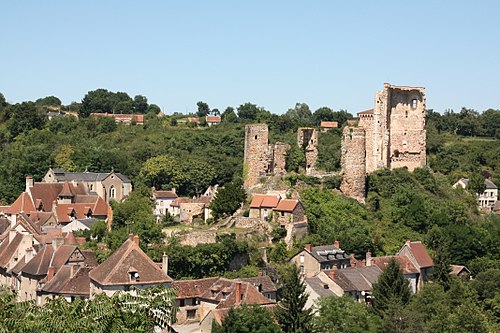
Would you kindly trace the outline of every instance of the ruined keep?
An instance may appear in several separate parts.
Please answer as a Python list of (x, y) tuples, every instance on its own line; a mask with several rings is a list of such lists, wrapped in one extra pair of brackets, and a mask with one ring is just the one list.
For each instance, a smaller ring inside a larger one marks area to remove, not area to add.
[(365, 146), (365, 129), (361, 127), (347, 126), (343, 129), (343, 134), (341, 148), (341, 165), (343, 172), (342, 182), (340, 189), (346, 195), (357, 200), (364, 204), (365, 200), (366, 153)]
[(253, 124), (245, 126), (244, 168), (244, 186), (251, 187), (259, 183), (259, 177), (271, 174), (274, 175), (286, 173), (285, 166), (285, 160), (286, 152), (290, 147), (287, 143), (282, 143), (268, 144), (268, 126), (265, 124)]
[(299, 147), (304, 149), (305, 153), (306, 165), (306, 174), (309, 175), (313, 173), (315, 169), (316, 162), (318, 157), (318, 131), (313, 128), (298, 128), (297, 137), (297, 143)]
[(383, 168), (393, 168), (406, 167), (411, 171), (418, 167), (426, 166), (426, 144), (425, 115), (426, 105), (425, 88), (419, 87), (396, 86), (385, 83), (383, 91), (376, 92), (374, 109), (358, 113), (359, 125), (365, 129), (366, 141), (366, 172), (370, 173)]

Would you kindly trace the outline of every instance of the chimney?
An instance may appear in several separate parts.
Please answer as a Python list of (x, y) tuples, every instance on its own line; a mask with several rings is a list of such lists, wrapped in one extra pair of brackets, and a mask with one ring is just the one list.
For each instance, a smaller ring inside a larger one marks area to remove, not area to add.
[(139, 246), (140, 239), (138, 235), (134, 235), (132, 239), (134, 243), (138, 246)]
[(336, 240), (335, 239), (334, 246), (339, 249), (340, 249), (340, 242)]
[(47, 275), (46, 277), (46, 281), (49, 282), (54, 276), (55, 272), (55, 268), (53, 266), (49, 266), (48, 269)]
[(52, 240), (52, 244), (54, 251), (54, 252), (58, 250), (60, 246), (64, 244), (64, 238), (62, 237), (54, 237)]
[(311, 244), (306, 244), (305, 247), (306, 250), (310, 252), (311, 252)]
[(351, 253), (349, 256), (350, 258), (350, 264), (351, 268), (355, 268), (357, 263), (356, 263), (357, 261), (354, 256), (355, 255)]
[(263, 276), (263, 272), (261, 271), (258, 272), (258, 277), (262, 277)]
[(162, 269), (166, 276), (167, 274), (168, 276), (168, 268), (169, 258), (167, 254), (165, 253), (163, 253), (162, 260)]
[(10, 244), (15, 237), (17, 233), (17, 231), (15, 230), (11, 230), (9, 231), (9, 235), (8, 240)]
[(28, 192), (29, 190), (29, 188), (33, 187), (34, 181), (33, 183), (33, 178), (31, 176), (27, 176), (26, 179), (26, 183), (25, 192)]
[(371, 266), (372, 260), (371, 253), (372, 252), (368, 251), (366, 253), (366, 266)]
[(171, 191), (176, 194), (176, 188), (172, 188)]
[(241, 282), (237, 282), (236, 285), (235, 291), (236, 295), (236, 298), (235, 305), (239, 305), (241, 301), (242, 296), (241, 293)]
[(29, 262), (34, 256), (33, 253), (33, 248), (30, 247), (26, 249), (25, 259), (25, 263)]
[(406, 240), (406, 241), (405, 245), (409, 247), (410, 247), (411, 243), (411, 240)]

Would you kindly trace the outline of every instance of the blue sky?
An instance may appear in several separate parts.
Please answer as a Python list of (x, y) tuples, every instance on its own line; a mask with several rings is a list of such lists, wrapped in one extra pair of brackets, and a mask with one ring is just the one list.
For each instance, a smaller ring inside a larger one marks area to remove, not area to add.
[(283, 113), (297, 102), (307, 103), (313, 111), (323, 105), (355, 113), (372, 107), (375, 92), (382, 89), (384, 84), (426, 86), (428, 108), (441, 112), (448, 108), (458, 111), (463, 106), (481, 110), (500, 107), (500, 1), (244, 1), (109, 1), (3, 1), (1, 5), (0, 34), (2, 46), (0, 50), (0, 90), (11, 103), (52, 95), (58, 96), (65, 104), (82, 99), (86, 92), (99, 88), (148, 96), (149, 103), (157, 103), (165, 113), (195, 111), (197, 101), (205, 101), (213, 108), (225, 109), (228, 105), (236, 107), (244, 102), (252, 102), (275, 113)]

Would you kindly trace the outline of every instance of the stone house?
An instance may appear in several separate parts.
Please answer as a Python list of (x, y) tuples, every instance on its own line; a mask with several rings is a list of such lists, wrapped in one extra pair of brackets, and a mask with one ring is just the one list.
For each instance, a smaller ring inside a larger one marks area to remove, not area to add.
[[(497, 185), (493, 183), (490, 179), (484, 179), (485, 187), (485, 191), (479, 194), (476, 194), (478, 206), (480, 210), (489, 212), (494, 211), (496, 202), (498, 201), (498, 189)], [(469, 179), (465, 178), (462, 178), (454, 184), (452, 188), (459, 186), (465, 189), (468, 187)]]
[(278, 205), (273, 209), (276, 223), (277, 221), (281, 225), (285, 225), (293, 223), (302, 222), (306, 220), (304, 208), (302, 204), (299, 200), (295, 199), (284, 199), (279, 201)]
[(410, 290), (415, 293), (419, 290), (420, 280), (420, 274), (419, 270), (415, 266), (406, 256), (386, 256), (369, 258), (367, 255), (366, 264), (368, 266), (378, 266), (381, 270), (385, 270), (391, 259), (395, 259), (399, 265), (405, 278), (409, 281)]
[(471, 279), (471, 273), (469, 269), (465, 266), (461, 265), (451, 265), (451, 270), (449, 274), (460, 278), (463, 280), (467, 280)]
[(413, 264), (418, 270), (420, 275), (420, 278), (417, 285), (417, 290), (420, 290), (427, 281), (433, 266), (433, 261), (426, 249), (424, 245), (419, 241), (413, 241), (407, 240), (406, 242), (397, 254), (397, 256), (406, 256)]
[(110, 117), (114, 119), (117, 124), (119, 123), (129, 125), (134, 124), (139, 125), (143, 125), (144, 123), (144, 115), (142, 114), (121, 114), (99, 113), (91, 113), (91, 116), (96, 117)]
[(161, 268), (146, 255), (139, 246), (139, 236), (130, 235), (128, 239), (105, 261), (93, 269), (89, 272), (90, 282), (90, 295), (104, 293), (109, 296), (113, 295), (116, 291), (130, 292), (132, 287), (139, 289), (145, 289), (154, 286), (159, 286), (170, 287), (173, 280), (167, 275), (168, 267), (168, 262), (164, 259), (166, 261)]
[(88, 189), (89, 194), (95, 193), (108, 203), (111, 199), (121, 202), (128, 196), (132, 190), (132, 182), (125, 176), (123, 174), (112, 171), (108, 173), (82, 172), (66, 172), (62, 169), (50, 168), (43, 179), (43, 182), (48, 183), (63, 183), (65, 182), (80, 183), (84, 184)]
[(258, 273), (260, 274), (256, 277), (243, 278), (237, 279), (240, 281), (249, 283), (255, 287), (264, 297), (273, 301), (277, 301), (277, 293), (278, 291), (276, 286), (268, 275), (262, 275), (262, 271)]
[(12, 269), (17, 265), (24, 260), (25, 255), (33, 253), (33, 239), (32, 235), (18, 232), (14, 230), (10, 230), (8, 236), (2, 242), (0, 246), (0, 284), (4, 286), (11, 286), (16, 284), (12, 280)]
[(205, 222), (212, 217), (212, 212), (210, 208), (210, 204), (213, 198), (209, 196), (199, 196), (201, 197), (190, 199), (192, 198), (180, 197), (172, 201), (170, 205), (171, 211), (171, 215), (179, 222), (183, 224), (192, 224), (195, 218), (201, 218)]
[(308, 244), (299, 252), (290, 259), (289, 262), (295, 264), (299, 269), (301, 274), (306, 277), (313, 277), (323, 270), (327, 270), (335, 268), (340, 269), (345, 268), (350, 266), (351, 257), (344, 251), (340, 248), (340, 244), (337, 240), (334, 245), (328, 245), (312, 247)]
[(155, 201), (154, 215), (159, 222), (167, 213), (174, 215), (171, 209), (171, 204), (174, 200), (178, 198), (175, 188), (169, 191), (157, 190), (153, 186), (152, 191), (152, 196)]
[(173, 287), (177, 290), (176, 305), (178, 308), (176, 325), (174, 325), (174, 329), (180, 331), (183, 325), (198, 323), (195, 330), (197, 332), (211, 332), (212, 323), (214, 319), (219, 323), (226, 314), (229, 309), (246, 304), (248, 305), (255, 304), (266, 306), (267, 305), (274, 305), (276, 302), (263, 296), (252, 283), (239, 280), (236, 281), (223, 278), (204, 278), (206, 279), (175, 281), (173, 283)]
[(311, 308), (319, 297), (326, 297), (333, 296), (340, 297), (347, 295), (354, 298), (357, 302), (370, 303), (373, 286), (378, 280), (378, 278), (382, 271), (379, 267), (375, 266), (365, 267), (367, 266), (356, 266), (343, 269), (334, 269), (321, 271), (313, 277), (305, 278), (306, 290), (310, 292), (307, 306)]
[(338, 128), (338, 122), (334, 121), (321, 121), (320, 126), (321, 132), (325, 132), (329, 130), (334, 128)]
[(221, 118), (222, 117), (218, 116), (209, 115), (205, 117), (206, 122), (209, 127), (215, 125), (217, 125), (221, 123)]
[(272, 212), (278, 205), (280, 201), (280, 196), (276, 195), (254, 195), (250, 204), (249, 217), (252, 218), (259, 218), (263, 220), (267, 220), (269, 216), (272, 216)]

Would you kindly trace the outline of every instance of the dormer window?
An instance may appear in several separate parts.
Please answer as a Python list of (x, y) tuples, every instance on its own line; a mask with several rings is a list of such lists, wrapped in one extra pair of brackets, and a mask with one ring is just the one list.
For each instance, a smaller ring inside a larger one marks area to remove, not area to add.
[(132, 282), (138, 282), (139, 280), (139, 275), (138, 271), (134, 267), (130, 267), (128, 271), (131, 283)]
[(222, 295), (222, 300), (225, 300), (227, 297), (227, 293), (223, 292)]

